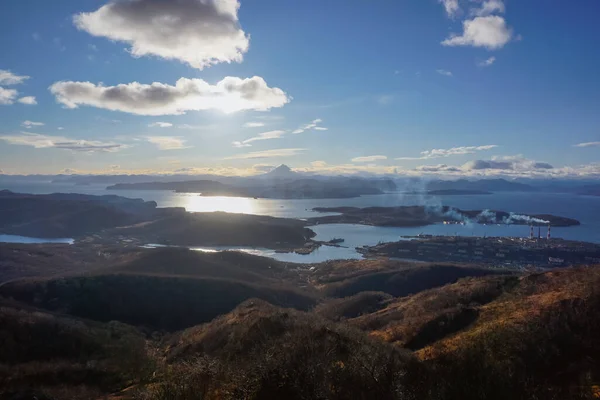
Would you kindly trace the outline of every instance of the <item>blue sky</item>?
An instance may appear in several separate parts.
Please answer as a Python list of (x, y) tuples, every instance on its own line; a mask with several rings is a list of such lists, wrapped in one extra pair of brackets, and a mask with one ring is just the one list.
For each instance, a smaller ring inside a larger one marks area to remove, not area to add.
[(300, 170), (327, 173), (358, 173), (588, 177), (600, 177), (600, 51), (600, 27), (595, 20), (600, 10), (598, 1), (559, 2), (550, 7), (546, 1), (400, 0), (316, 0), (294, 1), (181, 0), (175, 1), (21, 0), (0, 3), (0, 170), (7, 174), (54, 173), (194, 173), (253, 174), (283, 162)]

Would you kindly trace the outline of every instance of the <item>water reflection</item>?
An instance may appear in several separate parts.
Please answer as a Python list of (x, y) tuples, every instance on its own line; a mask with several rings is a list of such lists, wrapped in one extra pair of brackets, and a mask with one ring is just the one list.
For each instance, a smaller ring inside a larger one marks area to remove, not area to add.
[(258, 214), (255, 206), (256, 202), (254, 199), (238, 197), (212, 196), (203, 196), (196, 194), (187, 194), (183, 205), (188, 212), (212, 212), (219, 211), (231, 213)]
[(41, 238), (37, 238), (21, 236), (13, 235), (6, 235), (0, 234), (0, 243), (12, 243), (29, 244), (54, 243), (73, 244), (74, 240), (70, 238), (47, 239)]

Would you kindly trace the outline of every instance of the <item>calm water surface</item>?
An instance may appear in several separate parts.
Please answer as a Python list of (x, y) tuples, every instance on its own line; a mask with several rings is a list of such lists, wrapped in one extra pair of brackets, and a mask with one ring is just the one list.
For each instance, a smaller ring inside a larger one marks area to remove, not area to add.
[[(223, 211), (291, 218), (306, 218), (323, 215), (310, 210), (315, 207), (353, 206), (358, 207), (383, 206), (422, 205), (438, 206), (447, 205), (467, 210), (476, 209), (494, 209), (529, 214), (552, 214), (581, 220), (582, 226), (552, 229), (552, 236), (600, 243), (600, 197), (542, 193), (496, 193), (492, 195), (427, 196), (398, 193), (392, 193), (348, 199), (317, 199), (283, 200), (228, 197), (203, 197), (196, 194), (184, 193), (180, 194), (166, 191), (107, 191), (103, 185), (78, 186), (46, 183), (26, 184), (0, 184), (0, 189), (7, 189), (19, 192), (41, 194), (59, 192), (92, 194), (96, 195), (111, 194), (157, 202), (160, 207), (183, 207), (192, 212), (202, 212)], [(311, 227), (317, 234), (316, 240), (329, 240), (335, 237), (345, 238), (344, 248), (323, 247), (310, 255), (279, 254), (263, 249), (238, 249), (272, 257), (283, 261), (314, 262), (338, 258), (360, 258), (354, 247), (399, 240), (400, 236), (420, 234), (475, 236), (528, 236), (529, 228), (525, 226), (469, 225), (433, 225), (425, 227), (409, 228), (377, 227), (341, 224), (329, 224)]]

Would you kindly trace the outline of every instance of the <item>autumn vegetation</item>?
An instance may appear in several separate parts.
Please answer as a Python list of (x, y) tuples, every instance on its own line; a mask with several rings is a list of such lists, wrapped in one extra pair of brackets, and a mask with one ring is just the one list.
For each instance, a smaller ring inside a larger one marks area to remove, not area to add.
[(231, 252), (205, 254), (181, 249), (154, 249), (129, 252), (113, 257), (106, 265), (52, 276), (19, 279), (0, 286), (0, 399), (129, 399), (152, 400), (181, 399), (515, 399), (592, 399), (597, 397), (600, 380), (600, 269), (589, 267), (559, 269), (543, 272), (517, 272), (448, 264), (413, 264), (387, 260), (342, 261), (322, 263), (312, 268)]

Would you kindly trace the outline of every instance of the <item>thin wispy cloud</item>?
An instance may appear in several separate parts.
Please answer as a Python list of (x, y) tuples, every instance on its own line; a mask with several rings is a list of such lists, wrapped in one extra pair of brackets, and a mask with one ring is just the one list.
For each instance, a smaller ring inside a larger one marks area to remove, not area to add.
[(161, 128), (168, 128), (173, 127), (173, 124), (168, 122), (163, 122), (157, 121), (159, 122), (154, 122), (148, 125), (148, 127), (152, 128), (156, 127)]
[(245, 140), (240, 142), (240, 141), (233, 142), (233, 147), (248, 147), (252, 146), (250, 143), (258, 141), (276, 139), (282, 138), (281, 137), (286, 134), (286, 130), (274, 130), (272, 131), (264, 132), (254, 137)]
[(324, 131), (329, 129), (321, 126), (320, 125), (323, 121), (322, 119), (318, 118), (309, 123), (300, 127), (292, 132), (292, 134), (299, 134), (307, 131), (313, 130)]
[(308, 150), (304, 148), (285, 148), (283, 149), (276, 149), (261, 151), (252, 152), (231, 156), (224, 158), (225, 160), (248, 159), (280, 158), (292, 157), (300, 154)]
[(443, 5), (447, 15), (451, 18), (453, 18), (459, 14), (460, 13), (460, 9), (458, 0), (439, 0), (439, 2)]
[(492, 56), (487, 59), (478, 63), (477, 65), (480, 67), (488, 67), (492, 65), (493, 65), (496, 60), (496, 57)]
[(246, 110), (264, 111), (284, 106), (291, 100), (283, 90), (269, 87), (263, 78), (256, 76), (245, 79), (234, 77), (226, 77), (213, 86), (202, 79), (180, 78), (174, 86), (156, 82), (149, 84), (142, 84), (136, 82), (114, 86), (106, 86), (89, 82), (62, 81), (53, 84), (49, 89), (58, 102), (71, 109), (81, 106), (88, 106), (140, 115), (180, 115), (190, 111), (213, 110), (229, 113)]
[(26, 120), (21, 123), (21, 126), (26, 128), (29, 129), (33, 127), (36, 127), (43, 126), (46, 124), (42, 122), (37, 122)]
[(505, 6), (502, 0), (487, 0), (482, 3), (480, 8), (471, 9), (470, 14), (476, 16), (486, 16), (491, 15), (495, 13), (505, 13)]
[(387, 156), (381, 155), (375, 155), (371, 156), (366, 156), (356, 157), (351, 160), (353, 162), (374, 162), (378, 161), (387, 160)]
[(144, 138), (149, 142), (155, 145), (161, 150), (177, 150), (189, 148), (186, 144), (186, 140), (180, 137), (162, 136), (149, 136)]
[(453, 73), (447, 70), (441, 69), (437, 69), (436, 72), (441, 75), (449, 77), (453, 77)]
[(94, 36), (127, 43), (132, 47), (128, 50), (133, 57), (155, 56), (170, 60), (176, 60), (186, 63), (195, 68), (201, 69), (219, 63), (241, 62), (249, 47), (250, 37), (242, 30), (238, 18), (238, 11), (240, 4), (239, 0), (213, 1), (181, 0), (175, 1), (160, 1), (150, 0), (122, 1), (112, 0), (93, 12), (74, 15), (73, 22), (77, 28)]
[(263, 122), (247, 122), (243, 124), (244, 129), (245, 128), (253, 128), (264, 127), (265, 125), (265, 123)]
[(596, 142), (588, 142), (580, 143), (573, 146), (575, 147), (583, 148), (590, 147), (600, 147), (600, 141)]
[(29, 146), (40, 149), (47, 148), (52, 148), (68, 150), (76, 152), (114, 152), (122, 150), (128, 147), (127, 145), (111, 142), (106, 142), (95, 140), (73, 139), (62, 136), (55, 136), (39, 134), (28, 132), (21, 132), (20, 134), (8, 135), (0, 135), (0, 139), (10, 144), (15, 145)]
[(446, 149), (434, 149), (421, 152), (421, 156), (417, 157), (401, 157), (395, 159), (397, 160), (423, 160), (430, 159), (441, 158), (459, 155), (473, 154), (480, 151), (484, 151), (493, 149), (499, 146), (495, 145), (484, 145), (482, 146), (467, 146), (457, 147)]

